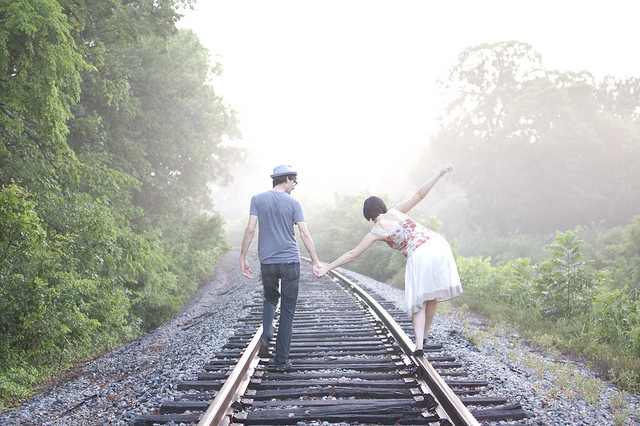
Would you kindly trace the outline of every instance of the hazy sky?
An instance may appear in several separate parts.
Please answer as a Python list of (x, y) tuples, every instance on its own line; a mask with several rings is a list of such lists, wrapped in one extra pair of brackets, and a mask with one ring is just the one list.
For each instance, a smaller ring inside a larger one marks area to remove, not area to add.
[[(252, 151), (251, 164), (236, 175), (236, 182), (230, 193), (239, 195), (246, 211), (251, 194), (270, 188), (269, 174), (276, 165), (286, 163), (298, 170), (300, 184), (294, 193), (301, 199), (354, 189), (361, 191), (388, 191), (388, 180), (396, 186), (404, 181), (415, 150), (427, 143), (429, 136), (437, 130), (434, 120), (441, 105), (435, 82), (445, 77), (461, 51), (477, 44), (513, 40), (528, 43), (541, 54), (546, 68), (577, 71), (585, 69), (596, 75), (640, 76), (637, 19), (640, 14), (640, 3), (634, 0), (597, 2), (571, 1), (388, 1), (287, 1), (199, 0), (193, 12), (187, 12), (180, 25), (194, 30), (215, 60), (223, 64), (223, 75), (214, 79), (215, 90), (239, 113), (244, 146)], [(223, 205), (217, 205), (222, 214), (232, 215)], [(435, 171), (425, 169), (425, 180)], [(443, 158), (442, 162), (455, 162), (455, 158)]]

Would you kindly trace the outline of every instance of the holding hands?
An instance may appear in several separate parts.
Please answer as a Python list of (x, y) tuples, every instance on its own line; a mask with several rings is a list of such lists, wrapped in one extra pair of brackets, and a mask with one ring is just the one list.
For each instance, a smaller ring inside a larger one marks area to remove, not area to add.
[(319, 267), (317, 270), (314, 266), (314, 273), (317, 278), (321, 278), (325, 276), (328, 272), (327, 268), (325, 267)]
[(326, 273), (326, 271), (324, 274), (320, 274), (320, 270), (321, 272), (324, 268), (319, 264), (315, 264), (314, 266), (313, 264), (313, 272), (316, 277), (319, 278), (323, 277)]

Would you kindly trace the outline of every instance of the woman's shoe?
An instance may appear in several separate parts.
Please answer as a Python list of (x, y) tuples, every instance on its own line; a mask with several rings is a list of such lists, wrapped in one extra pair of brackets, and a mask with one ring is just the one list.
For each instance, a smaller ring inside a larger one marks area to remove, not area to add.
[(258, 343), (259, 347), (258, 352), (258, 356), (261, 358), (269, 358), (269, 352), (268, 345), (264, 339), (260, 338)]
[(418, 349), (413, 352), (413, 356), (416, 357), (424, 357), (424, 353), (423, 349)]

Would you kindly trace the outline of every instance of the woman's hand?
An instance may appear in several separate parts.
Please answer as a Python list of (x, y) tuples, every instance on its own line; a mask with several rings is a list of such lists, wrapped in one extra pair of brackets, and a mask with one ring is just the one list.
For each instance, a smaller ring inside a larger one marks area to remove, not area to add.
[(455, 167), (451, 164), (447, 164), (443, 166), (442, 167), (440, 173), (441, 176), (445, 174), (445, 173), (449, 173), (453, 172), (454, 168)]

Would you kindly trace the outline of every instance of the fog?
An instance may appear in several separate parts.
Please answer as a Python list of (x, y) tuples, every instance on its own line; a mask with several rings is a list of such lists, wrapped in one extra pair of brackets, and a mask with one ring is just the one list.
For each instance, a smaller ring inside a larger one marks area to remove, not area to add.
[[(465, 47), (513, 39), (530, 44), (541, 54), (547, 69), (586, 70), (597, 76), (611, 75), (622, 76), (640, 75), (640, 60), (635, 54), (637, 37), (635, 20), (640, 10), (639, 4), (626, 1), (609, 1), (605, 10), (601, 5), (575, 1), (555, 2), (469, 1), (435, 2), (415, 1), (386, 2), (366, 1), (225, 1), (200, 0), (179, 25), (193, 29), (225, 71), (213, 80), (214, 89), (239, 115), (242, 140), (229, 142), (248, 150), (248, 159), (241, 164), (232, 166), (234, 180), (230, 187), (213, 187), (215, 207), (230, 222), (247, 217), (250, 195), (271, 188), (269, 176), (276, 165), (289, 164), (299, 172), (299, 184), (293, 195), (304, 201), (330, 199), (336, 193), (356, 192), (389, 193), (400, 198), (416, 189), (407, 179), (416, 151), (422, 149), (437, 130), (437, 118), (442, 102), (436, 82), (447, 77), (447, 73)], [(437, 163), (455, 162), (455, 155), (433, 160)], [(428, 178), (434, 171), (424, 169), (424, 178)]]

